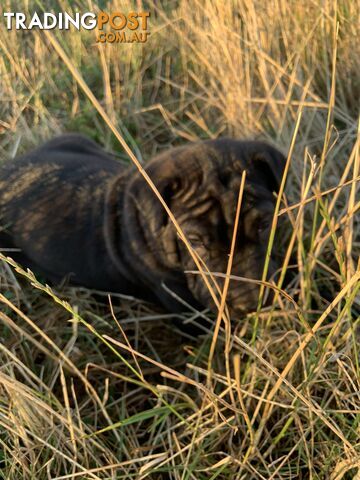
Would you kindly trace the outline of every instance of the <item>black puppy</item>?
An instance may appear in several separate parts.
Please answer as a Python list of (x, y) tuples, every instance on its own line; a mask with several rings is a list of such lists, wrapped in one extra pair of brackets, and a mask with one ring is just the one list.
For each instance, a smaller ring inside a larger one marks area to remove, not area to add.
[[(80, 135), (64, 135), (48, 142), (36, 150), (3, 165), (0, 170), (0, 212), (2, 227), (0, 235), (0, 248), (17, 248), (20, 252), (13, 255), (16, 260), (53, 283), (59, 282), (66, 276), (72, 284), (100, 290), (158, 298), (168, 309), (178, 311), (180, 305), (162, 287), (163, 283), (186, 301), (194, 305), (214, 306), (201, 276), (183, 272), (194, 269), (194, 263), (163, 208), (141, 175), (134, 167), (125, 165), (115, 159), (94, 142)], [(232, 270), (232, 274), (255, 279), (261, 278), (274, 204), (274, 193), (278, 190), (285, 162), (281, 153), (266, 143), (220, 139), (196, 143), (173, 149), (160, 155), (149, 162), (146, 169), (174, 214), (194, 249), (212, 272), (225, 272), (234, 223), (236, 206), (242, 172), (247, 169), (247, 178), (238, 232), (237, 247)], [(229, 307), (235, 312), (243, 313), (256, 307), (258, 288), (254, 284), (231, 282), (227, 299)], [(271, 261), (269, 275), (274, 272), (276, 265)]]

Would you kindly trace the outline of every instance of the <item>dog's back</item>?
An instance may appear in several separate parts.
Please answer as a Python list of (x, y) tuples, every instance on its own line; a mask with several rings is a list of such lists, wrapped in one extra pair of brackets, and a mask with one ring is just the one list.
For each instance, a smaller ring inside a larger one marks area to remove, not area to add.
[(119, 275), (111, 261), (106, 262), (107, 255), (103, 232), (106, 196), (111, 184), (126, 171), (126, 167), (103, 150), (94, 142), (80, 135), (69, 134), (55, 138), (33, 151), (12, 161), (6, 162), (0, 169), (0, 212), (1, 220), (0, 248), (18, 249), (19, 253), (11, 252), (12, 257), (54, 282), (59, 281), (71, 272), (76, 272), (76, 276), (70, 282), (101, 289), (110, 289), (109, 278), (118, 281)]

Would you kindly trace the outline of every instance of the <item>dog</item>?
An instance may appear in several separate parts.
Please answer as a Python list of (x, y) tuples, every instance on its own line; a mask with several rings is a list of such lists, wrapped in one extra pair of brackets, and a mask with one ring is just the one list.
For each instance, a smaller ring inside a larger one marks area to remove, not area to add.
[[(14, 249), (11, 256), (22, 265), (42, 276), (51, 284), (58, 284), (66, 277), (71, 284), (109, 292), (116, 292), (159, 301), (168, 310), (178, 312), (185, 308), (178, 298), (197, 308), (215, 306), (202, 277), (191, 272), (196, 268), (194, 262), (163, 207), (139, 171), (133, 167), (121, 162), (90, 139), (78, 134), (65, 134), (49, 141), (33, 151), (3, 164), (0, 169), (0, 249)], [(193, 249), (210, 272), (226, 273), (242, 172), (247, 173), (231, 274), (252, 279), (261, 279), (275, 202), (285, 164), (284, 154), (266, 143), (257, 141), (242, 141), (223, 138), (197, 142), (165, 151), (150, 161), (145, 168), (177, 220)], [(260, 288), (253, 283), (231, 281), (227, 296), (227, 304), (234, 313), (243, 314), (256, 308)], [(270, 260), (269, 277), (277, 270), (276, 261)], [(220, 287), (224, 281), (217, 277)]]

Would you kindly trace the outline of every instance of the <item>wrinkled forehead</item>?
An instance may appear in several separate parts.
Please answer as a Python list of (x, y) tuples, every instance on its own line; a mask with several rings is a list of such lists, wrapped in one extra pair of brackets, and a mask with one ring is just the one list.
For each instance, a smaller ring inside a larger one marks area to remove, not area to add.
[(174, 153), (173, 164), (174, 172), (176, 176), (180, 174), (185, 181), (196, 181), (200, 183), (206, 182), (206, 180), (210, 173), (216, 169), (219, 162), (215, 152), (208, 148), (204, 144), (194, 145), (188, 148), (186, 148)]
[(196, 174), (196, 172), (202, 170), (204, 175), (218, 174), (219, 175), (224, 172), (227, 171), (241, 174), (247, 164), (245, 152), (240, 149), (235, 150), (233, 147), (221, 148), (214, 142), (202, 142), (204, 143), (194, 144), (190, 148), (179, 151), (176, 160), (175, 159), (178, 168), (184, 167), (190, 172)]
[(150, 176), (158, 187), (167, 197), (177, 201), (195, 202), (195, 197), (199, 202), (212, 199), (219, 201), (226, 214), (227, 222), (232, 218), (232, 209), (236, 208), (242, 174), (246, 170), (246, 179), (242, 210), (247, 204), (250, 208), (265, 199), (269, 201), (274, 201), (273, 193), (276, 189), (276, 180), (272, 172), (273, 165), (269, 164), (267, 159), (259, 161), (259, 155), (265, 155), (271, 151), (270, 147), (260, 142), (247, 142), (224, 139), (210, 140), (172, 149), (156, 157), (146, 168)]
[(176, 148), (170, 151), (165, 152), (157, 157), (156, 161), (149, 166), (149, 173), (154, 175), (159, 181), (165, 180), (169, 180), (181, 177), (181, 179), (188, 182), (193, 181), (206, 185), (210, 184), (214, 177), (228, 181), (233, 177), (240, 176), (246, 166), (246, 162), (244, 157), (243, 152), (232, 149), (220, 149), (210, 143), (203, 142), (188, 146)]

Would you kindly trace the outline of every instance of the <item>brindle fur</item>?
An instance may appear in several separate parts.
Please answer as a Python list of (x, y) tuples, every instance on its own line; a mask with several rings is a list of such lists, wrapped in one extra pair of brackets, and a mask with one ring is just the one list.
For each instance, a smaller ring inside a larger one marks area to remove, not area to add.
[[(194, 263), (163, 208), (139, 172), (115, 159), (94, 142), (80, 135), (67, 134), (53, 139), (34, 151), (4, 164), (0, 170), (0, 213), (3, 230), (0, 234), (0, 248), (17, 248), (20, 252), (10, 254), (24, 266), (32, 269), (52, 283), (57, 283), (67, 277), (71, 283), (95, 289), (136, 295), (147, 298), (157, 298), (170, 310), (181, 310), (181, 305), (163, 288), (164, 284), (187, 302), (196, 306), (212, 306), (212, 300), (200, 276), (185, 272), (194, 269)], [(146, 169), (176, 217), (195, 250), (201, 257), (211, 272), (225, 272), (234, 222), (235, 212), (242, 172), (247, 169), (247, 177), (232, 271), (234, 275), (256, 279), (261, 278), (271, 219), (274, 207), (274, 194), (278, 189), (284, 166), (284, 156), (274, 148), (261, 142), (220, 139), (201, 142), (169, 150), (150, 161)], [(232, 310), (243, 313), (255, 307), (259, 288), (250, 283), (231, 282), (228, 297), (228, 304)], [(270, 275), (274, 272), (276, 265), (270, 262)]]

